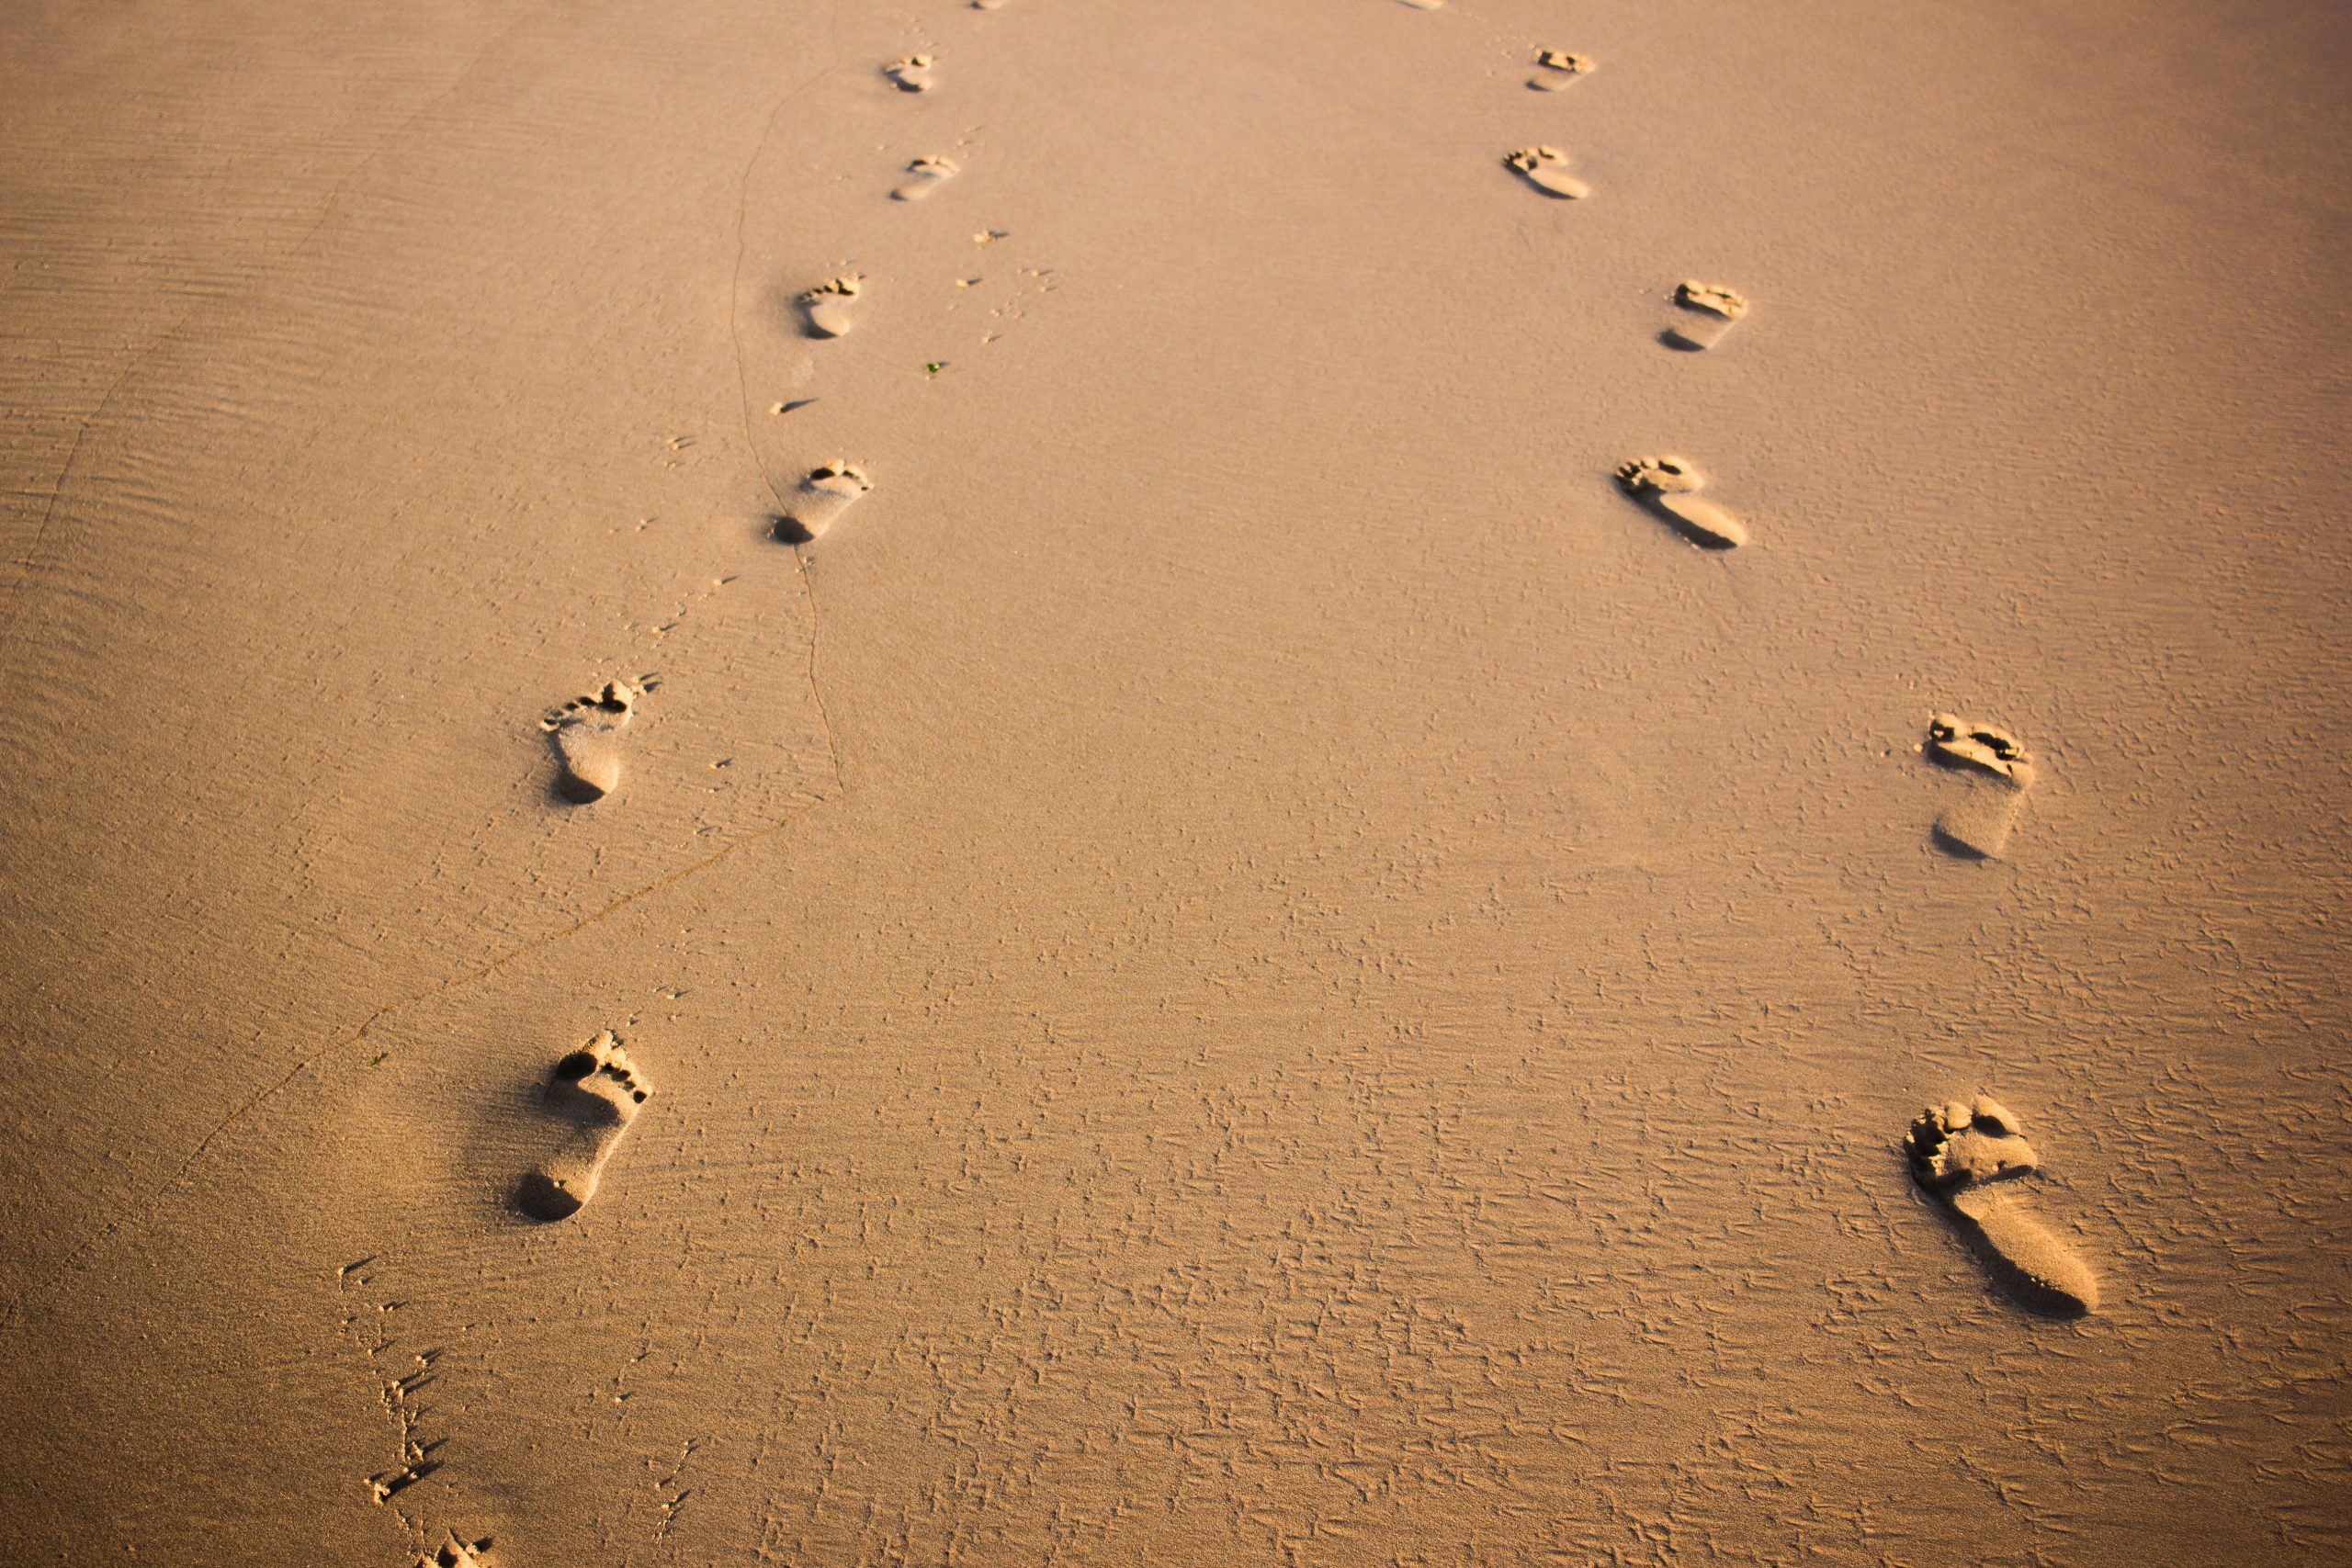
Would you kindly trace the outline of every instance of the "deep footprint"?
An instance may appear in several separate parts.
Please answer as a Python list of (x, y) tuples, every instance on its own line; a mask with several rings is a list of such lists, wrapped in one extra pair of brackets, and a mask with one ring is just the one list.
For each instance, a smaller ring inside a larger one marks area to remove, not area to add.
[(1589, 58), (1567, 51), (1544, 50), (1537, 55), (1537, 73), (1528, 80), (1527, 86), (1539, 91), (1556, 92), (1574, 85), (1582, 75), (1591, 73), (1594, 63)]
[(1943, 1205), (1997, 1280), (2029, 1306), (2053, 1315), (2078, 1316), (2098, 1309), (2099, 1286), (2089, 1266), (2064, 1239), (2041, 1223), (2022, 1196), (1996, 1186), (2033, 1173), (2040, 1162), (2017, 1117), (1991, 1098), (1980, 1096), (1971, 1105), (1955, 1101), (1924, 1110), (1909, 1129), (1905, 1146), (1916, 1181)]
[(1566, 172), (1567, 156), (1559, 150), (1545, 146), (1533, 146), (1514, 151), (1506, 156), (1505, 162), (1534, 187), (1553, 197), (1577, 200), (1589, 195), (1590, 187)]
[(810, 470), (789, 504), (790, 509), (775, 526), (776, 536), (788, 544), (808, 543), (820, 536), (846, 510), (873, 488), (864, 472), (854, 465), (837, 460)]
[(800, 294), (797, 300), (805, 314), (810, 334), (823, 338), (836, 338), (845, 335), (854, 325), (851, 308), (863, 290), (863, 279), (855, 275), (845, 275), (820, 283)]
[(906, 181), (892, 190), (892, 197), (901, 201), (912, 201), (922, 199), (939, 185), (959, 173), (959, 166), (944, 157), (923, 156), (915, 159), (908, 165)]
[(1663, 338), (1670, 346), (1697, 353), (1717, 345), (1750, 310), (1747, 298), (1731, 289), (1688, 280), (1678, 285), (1675, 302), (1687, 313), (1668, 329)]
[(1671, 455), (1634, 458), (1619, 466), (1614, 476), (1621, 488), (1631, 497), (1669, 523), (1692, 542), (1711, 549), (1728, 549), (1747, 544), (1749, 536), (1745, 525), (1735, 514), (1695, 493), (1705, 487), (1706, 479), (1688, 459)]
[(1933, 714), (1923, 751), (1942, 767), (1969, 775), (1964, 796), (1945, 809), (1933, 823), (1936, 840), (1950, 852), (1976, 859), (2001, 859), (2023, 814), (2026, 795), (2036, 777), (2032, 761), (2016, 738), (1998, 727), (1979, 724), (1949, 713)]
[(930, 91), (937, 84), (932, 73), (933, 64), (933, 57), (920, 53), (891, 63), (883, 68), (883, 72), (901, 91), (918, 93)]
[(605, 1031), (557, 1062), (543, 1092), (544, 1104), (564, 1128), (560, 1145), (544, 1165), (522, 1178), (515, 1195), (516, 1206), (534, 1219), (551, 1222), (573, 1215), (594, 1196), (606, 1163), (650, 1091), (612, 1032)]
[(559, 764), (557, 788), (564, 798), (579, 805), (595, 801), (617, 789), (621, 773), (621, 733), (630, 725), (636, 705), (656, 683), (650, 676), (636, 682), (610, 681), (594, 692), (570, 700), (542, 717), (542, 728), (549, 733)]

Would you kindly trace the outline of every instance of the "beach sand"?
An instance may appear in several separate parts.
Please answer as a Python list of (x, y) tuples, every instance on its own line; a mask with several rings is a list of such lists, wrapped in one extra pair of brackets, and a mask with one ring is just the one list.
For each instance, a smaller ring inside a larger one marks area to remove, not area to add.
[[(2347, 753), (2346, 23), (2310, 0), (2064, 7), (1368, 0), (381, 6), (32, 2), (0, 18), (0, 1536), (11, 1562), (615, 1564), (2310, 1563), (2347, 1555)], [(1619, 465), (1667, 455), (1694, 488), (1621, 487)], [(1577, 196), (1506, 161), (1541, 146)]]

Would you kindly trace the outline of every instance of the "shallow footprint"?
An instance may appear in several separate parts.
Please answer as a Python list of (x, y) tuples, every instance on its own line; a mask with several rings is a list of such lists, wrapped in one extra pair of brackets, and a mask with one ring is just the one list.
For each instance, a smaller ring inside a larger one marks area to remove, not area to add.
[(813, 468), (803, 480), (786, 513), (775, 528), (777, 537), (790, 544), (808, 543), (821, 536), (844, 511), (873, 488), (870, 479), (855, 466), (839, 460)]
[(1693, 542), (1708, 548), (1727, 549), (1747, 544), (1749, 536), (1744, 524), (1730, 512), (1695, 493), (1707, 482), (1690, 460), (1671, 455), (1635, 458), (1620, 465), (1613, 477), (1627, 494), (1671, 524)]
[(1676, 302), (1687, 314), (1666, 331), (1663, 340), (1675, 348), (1696, 352), (1715, 346), (1747, 312), (1750, 306), (1745, 297), (1728, 288), (1686, 280), (1676, 288)]
[(558, 791), (567, 799), (581, 805), (599, 799), (617, 787), (621, 770), (620, 733), (629, 726), (636, 705), (654, 683), (648, 678), (638, 682), (612, 681), (593, 693), (571, 699), (541, 718), (542, 728), (549, 733), (559, 761)]
[(958, 164), (943, 157), (922, 156), (915, 159), (908, 165), (906, 180), (890, 193), (894, 198), (902, 201), (920, 200), (939, 185), (960, 172)]
[(1566, 172), (1567, 154), (1551, 147), (1535, 146), (1514, 151), (1506, 156), (1505, 162), (1535, 187), (1553, 197), (1574, 199), (1589, 196), (1590, 187)]
[(1939, 814), (1934, 825), (1936, 838), (1946, 849), (1975, 859), (2000, 858), (2024, 810), (2025, 797), (2036, 776), (2031, 760), (2015, 736), (1997, 727), (1979, 724), (1946, 712), (1931, 716), (1928, 739), (1921, 749), (1940, 766), (1970, 775), (1967, 795)]
[(932, 56), (920, 53), (891, 63), (883, 68), (883, 73), (902, 91), (913, 93), (928, 92), (936, 85), (932, 73), (933, 63)]
[(2096, 1310), (2100, 1301), (2098, 1280), (2086, 1263), (2064, 1239), (2041, 1223), (2022, 1196), (1995, 1186), (2032, 1173), (2040, 1163), (2016, 1116), (1989, 1097), (1979, 1096), (1971, 1105), (1955, 1101), (1924, 1110), (1912, 1124), (1905, 1143), (1915, 1180), (1945, 1207), (1996, 1278), (2030, 1306), (2052, 1314), (2076, 1316)]
[(863, 280), (857, 274), (834, 277), (803, 291), (797, 298), (812, 335), (828, 339), (844, 336), (854, 325), (851, 307), (862, 291)]
[(488, 1568), (484, 1554), (493, 1545), (491, 1537), (468, 1541), (450, 1529), (443, 1545), (432, 1553), (418, 1560), (417, 1568)]
[(1588, 57), (1563, 51), (1543, 50), (1537, 56), (1537, 73), (1528, 80), (1527, 86), (1540, 91), (1554, 92), (1564, 90), (1593, 69), (1594, 62)]
[(604, 1168), (650, 1091), (612, 1032), (603, 1031), (583, 1046), (565, 1055), (555, 1065), (542, 1095), (547, 1108), (564, 1125), (559, 1145), (546, 1163), (522, 1179), (515, 1195), (516, 1206), (533, 1218), (549, 1222), (571, 1216), (595, 1195)]

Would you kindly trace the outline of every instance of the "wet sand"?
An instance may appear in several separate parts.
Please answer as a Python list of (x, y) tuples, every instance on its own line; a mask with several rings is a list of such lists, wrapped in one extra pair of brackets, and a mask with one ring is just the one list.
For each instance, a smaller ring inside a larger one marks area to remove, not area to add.
[[(143, 1), (103, 17), (41, 4), (0, 19), (0, 1538), (22, 1562), (777, 1563), (2312, 1562), (2352, 1551), (2346, 1510), (2346, 28), (2326, 6), (1886, 9), (1314, 0), (1294, 6), (518, 6), (237, 10)], [(1622, 464), (1672, 456), (1699, 485), (1622, 485)]]

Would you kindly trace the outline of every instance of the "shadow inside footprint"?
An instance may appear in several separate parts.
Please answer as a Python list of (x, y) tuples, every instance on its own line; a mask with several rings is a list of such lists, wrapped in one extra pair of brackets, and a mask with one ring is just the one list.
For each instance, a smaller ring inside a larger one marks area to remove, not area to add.
[(2014, 1114), (1986, 1095), (1970, 1102), (1954, 1101), (1924, 1109), (1906, 1134), (1905, 1147), (1915, 1180), (1949, 1215), (1994, 1279), (2024, 1305), (2049, 1315), (2074, 1317), (2097, 1310), (2099, 1301), (2098, 1278), (2070, 1245), (2036, 1217), (2030, 1202), (2001, 1186), (2037, 1171), (2040, 1159)]
[(541, 1093), (541, 1102), (557, 1126), (557, 1145), (545, 1162), (521, 1179), (513, 1196), (516, 1208), (533, 1219), (549, 1223), (574, 1215), (596, 1192), (604, 1168), (627, 1129), (651, 1092), (615, 1035), (606, 1030), (556, 1063)]

